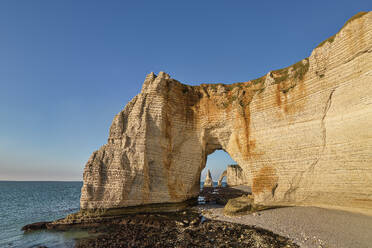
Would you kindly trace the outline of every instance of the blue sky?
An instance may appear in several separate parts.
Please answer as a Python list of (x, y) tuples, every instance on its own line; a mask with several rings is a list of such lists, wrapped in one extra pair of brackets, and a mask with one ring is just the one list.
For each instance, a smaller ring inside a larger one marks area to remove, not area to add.
[[(1, 0), (0, 8), (0, 180), (81, 180), (84, 166), (91, 153), (106, 142), (112, 118), (139, 92), (146, 73), (164, 71), (179, 81), (192, 85), (217, 82), (230, 83), (256, 78), (274, 69), (285, 67), (308, 56), (318, 43), (337, 32), (346, 20), (358, 12), (371, 10), (372, 3), (368, 1), (208, 1), (99, 1)], [(216, 177), (232, 161), (223, 151), (209, 157), (207, 167), (212, 168), (212, 176)]]

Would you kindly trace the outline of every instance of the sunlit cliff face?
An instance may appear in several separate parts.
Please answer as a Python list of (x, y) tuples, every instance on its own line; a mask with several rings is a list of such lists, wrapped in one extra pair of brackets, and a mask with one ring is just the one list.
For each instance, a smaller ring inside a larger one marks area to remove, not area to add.
[(307, 205), (335, 207), (368, 213), (372, 210), (372, 166), (371, 148), (372, 142), (372, 113), (371, 102), (372, 90), (370, 86), (372, 62), (372, 14), (368, 13), (348, 23), (334, 38), (332, 42), (327, 42), (314, 50), (310, 57), (281, 70), (272, 71), (258, 79), (229, 85), (221, 84), (202, 84), (198, 86), (189, 86), (172, 79), (166, 73), (148, 74), (141, 92), (114, 118), (107, 143), (92, 155), (85, 168), (81, 202), (82, 209), (115, 208), (155, 203), (172, 203), (184, 201), (198, 196), (200, 184), (200, 173), (205, 166), (207, 156), (217, 149), (223, 149), (237, 162), (244, 171), (248, 171), (247, 183), (251, 186), (255, 202), (266, 205)]

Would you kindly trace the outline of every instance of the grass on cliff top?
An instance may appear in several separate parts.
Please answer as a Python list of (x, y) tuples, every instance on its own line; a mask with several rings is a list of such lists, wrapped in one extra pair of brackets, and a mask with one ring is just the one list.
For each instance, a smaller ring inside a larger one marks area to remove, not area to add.
[(341, 29), (343, 28), (349, 23), (363, 16), (369, 12), (360, 12), (358, 13), (346, 21), (342, 28)]
[(272, 71), (272, 75), (274, 78), (275, 84), (278, 84), (285, 81), (289, 79), (289, 69), (292, 68), (294, 72), (293, 75), (293, 79), (303, 80), (303, 79), (305, 75), (309, 69), (309, 59), (305, 57), (306, 63), (302, 62), (304, 61), (302, 60), (292, 65), (282, 69)]
[(229, 85), (225, 85), (225, 88), (229, 91), (233, 90), (234, 88), (239, 87), (240, 89), (244, 86), (243, 85), (242, 83), (236, 83)]
[[(309, 60), (310, 59), (307, 58), (285, 68), (272, 71), (271, 75), (274, 79), (274, 84), (278, 84), (283, 82), (289, 79), (298, 80), (302, 81), (309, 68)], [(214, 91), (217, 91), (217, 86), (223, 86), (227, 91), (231, 91), (235, 88), (243, 89), (243, 87), (251, 87), (252, 85), (256, 85), (260, 84), (263, 86), (259, 89), (254, 90), (260, 94), (265, 90), (264, 85), (266, 79), (266, 75), (261, 77), (250, 81), (252, 83), (236, 83), (228, 85), (226, 84), (212, 84), (208, 86)], [(233, 101), (237, 100), (237, 96), (229, 96), (227, 102), (222, 103), (223, 108), (227, 108)], [(286, 89), (282, 89), (283, 92), (286, 93), (296, 85), (292, 85)], [(292, 67), (292, 74), (289, 73)], [(244, 104), (240, 103), (241, 106), (244, 107)]]
[(317, 48), (321, 47), (328, 42), (333, 43), (334, 40), (336, 36), (346, 25), (359, 18), (363, 16), (369, 12), (360, 12), (358, 13), (346, 21), (342, 28), (334, 35), (330, 37), (318, 44), (319, 45), (315, 48)]
[(257, 90), (258, 92), (258, 94), (260, 94), (265, 90), (265, 86), (264, 84), (266, 79), (266, 75), (262, 76), (262, 77), (252, 80), (251, 81), (253, 85), (257, 85), (260, 84), (261, 86), (261, 88)]
[(302, 80), (304, 76), (307, 72), (309, 68), (309, 59), (307, 58), (304, 59), (307, 61), (304, 65), (304, 62), (302, 60), (292, 65), (294, 71), (294, 78), (297, 79)]
[(241, 83), (225, 84), (219, 83), (216, 83), (212, 84), (207, 84), (203, 86), (210, 87), (213, 91), (217, 91), (217, 86), (221, 86), (225, 88), (228, 91), (230, 91), (237, 87), (242, 88), (244, 84), (245, 83)]
[[(296, 63), (285, 68), (280, 69), (272, 71), (271, 75), (274, 79), (274, 84), (278, 84), (290, 79), (289, 69), (292, 68), (293, 72), (291, 79), (296, 80), (302, 80), (309, 69), (309, 60), (310, 59), (306, 58), (303, 60), (299, 61)], [(250, 87), (251, 85), (255, 85), (259, 84), (264, 85), (265, 79), (266, 79), (266, 75), (256, 79), (251, 80), (252, 84), (247, 84), (246, 87)], [(231, 90), (235, 87), (242, 87), (242, 83), (235, 83), (237, 84), (230, 85), (226, 85), (227, 89), (227, 90)], [(283, 92), (286, 93), (296, 85), (293, 85), (286, 89), (283, 89)], [(231, 98), (229, 102), (225, 104), (224, 103), (224, 107), (228, 106), (228, 104), (237, 99), (235, 98)], [(259, 94), (263, 92), (265, 89), (263, 86), (262, 88), (257, 90)]]
[(266, 76), (267, 75), (262, 76), (262, 77), (252, 80), (251, 81), (253, 85), (262, 84), (264, 84)]

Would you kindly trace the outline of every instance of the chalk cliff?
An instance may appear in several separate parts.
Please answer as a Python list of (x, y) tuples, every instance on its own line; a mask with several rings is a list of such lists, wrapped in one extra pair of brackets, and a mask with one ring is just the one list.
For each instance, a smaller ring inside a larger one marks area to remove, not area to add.
[(208, 170), (206, 178), (203, 185), (205, 187), (213, 187), (213, 182), (212, 177), (210, 171), (211, 170)]
[(248, 170), (244, 170), (238, 165), (228, 165), (226, 172), (226, 177), (228, 186), (232, 186), (243, 185), (249, 184), (249, 172)]
[(81, 209), (106, 209), (157, 203), (178, 203), (198, 196), (200, 184), (200, 174), (205, 166), (207, 155), (218, 149), (223, 149), (249, 174), (248, 183), (251, 187), (255, 203), (267, 205), (306, 205), (332, 207), (372, 214), (372, 16), (372, 12), (357, 15), (347, 22), (340, 31), (313, 50), (310, 56), (289, 67), (269, 72), (261, 78), (229, 85), (221, 84), (202, 84), (198, 86), (184, 85), (163, 72), (156, 75), (152, 73), (146, 77), (142, 89), (113, 120), (107, 143), (92, 154), (85, 167), (81, 199)]

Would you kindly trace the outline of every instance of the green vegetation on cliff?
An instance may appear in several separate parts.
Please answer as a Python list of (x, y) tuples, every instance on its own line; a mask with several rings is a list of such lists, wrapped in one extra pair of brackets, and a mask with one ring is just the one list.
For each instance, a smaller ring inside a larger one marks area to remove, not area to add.
[[(283, 82), (291, 78), (291, 79), (296, 80), (303, 80), (303, 79), (309, 68), (309, 60), (310, 59), (306, 58), (305, 59), (298, 62), (288, 67), (281, 69), (272, 71), (271, 75), (273, 76), (276, 85)], [(290, 75), (290, 69), (292, 69), (292, 75)]]
[(360, 12), (358, 13), (346, 21), (342, 28), (334, 35), (330, 37), (318, 44), (319, 45), (315, 48), (317, 48), (321, 47), (328, 42), (330, 43), (334, 43), (333, 42), (336, 36), (346, 25), (359, 18), (363, 16), (369, 12)]

